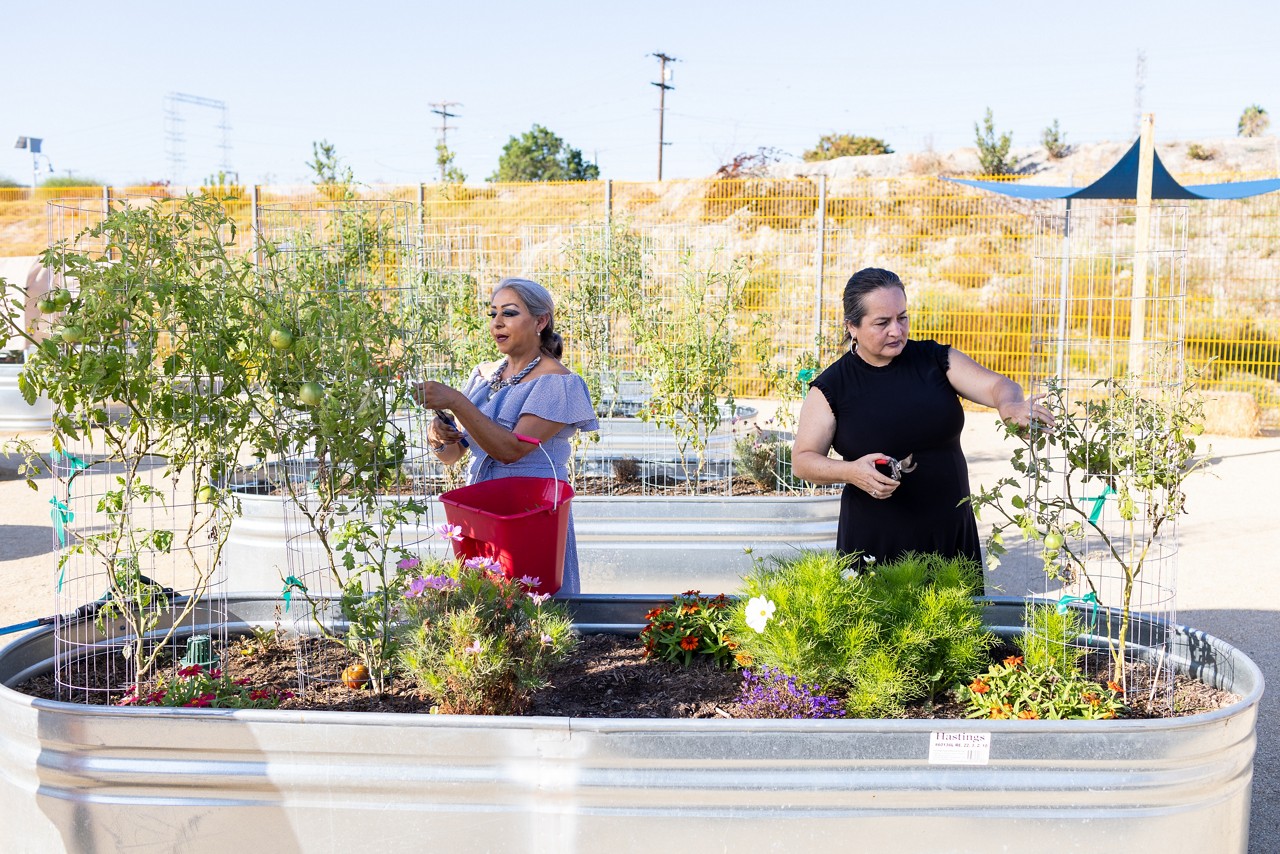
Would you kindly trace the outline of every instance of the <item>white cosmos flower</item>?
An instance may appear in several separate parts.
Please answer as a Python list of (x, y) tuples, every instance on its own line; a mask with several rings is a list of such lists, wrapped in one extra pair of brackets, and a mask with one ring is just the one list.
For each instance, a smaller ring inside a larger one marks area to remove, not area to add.
[(747, 625), (758, 633), (762, 633), (767, 623), (776, 611), (776, 604), (763, 596), (750, 598), (746, 607), (745, 618)]

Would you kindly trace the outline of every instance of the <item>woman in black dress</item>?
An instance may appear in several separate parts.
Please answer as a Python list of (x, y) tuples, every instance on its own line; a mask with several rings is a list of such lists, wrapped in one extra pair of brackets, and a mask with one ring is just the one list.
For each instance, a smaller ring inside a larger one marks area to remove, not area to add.
[[(1033, 420), (1052, 429), (1053, 417), (1040, 403), (1041, 394), (1026, 399), (1019, 384), (980, 365), (958, 350), (931, 340), (910, 340), (905, 288), (896, 273), (869, 267), (854, 274), (845, 287), (843, 305), (850, 350), (815, 378), (802, 406), (793, 452), (794, 474), (814, 484), (844, 483), (836, 550), (886, 562), (911, 551), (969, 558), (981, 567), (981, 549), (973, 512), (962, 500), (970, 495), (967, 466), (959, 441), (965, 417), (958, 397), (996, 409), (1004, 421), (1026, 426)], [(899, 480), (894, 478), (893, 462), (900, 462)], [(842, 459), (827, 456), (833, 446)]]

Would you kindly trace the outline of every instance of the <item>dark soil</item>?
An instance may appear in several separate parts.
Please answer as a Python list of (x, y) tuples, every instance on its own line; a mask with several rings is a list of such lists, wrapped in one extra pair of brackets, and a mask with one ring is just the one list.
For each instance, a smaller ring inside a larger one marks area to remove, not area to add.
[[(535, 694), (524, 715), (606, 718), (734, 718), (755, 716), (737, 701), (741, 677), (735, 672), (718, 669), (707, 660), (688, 667), (644, 658), (643, 647), (636, 638), (611, 635), (585, 635), (573, 655), (552, 674), (550, 686)], [(344, 648), (335, 643), (309, 640), (301, 657), (297, 641), (264, 642), (252, 637), (233, 642), (224, 655), (224, 668), (234, 677), (248, 677), (253, 687), (296, 692), (296, 696), (281, 703), (283, 709), (431, 713), (431, 704), (406, 680), (400, 680), (383, 693), (345, 687), (337, 677), (353, 660)], [(1222, 708), (1240, 699), (1231, 693), (1214, 689), (1187, 677), (1178, 677), (1175, 687), (1175, 717)], [(97, 659), (64, 676), (66, 681), (103, 698), (108, 685), (121, 685), (123, 667), (106, 668), (104, 659)], [(964, 718), (964, 707), (948, 698), (930, 705), (918, 704), (908, 707), (903, 718)], [(18, 686), (17, 690), (36, 697), (57, 699), (53, 675), (47, 675)], [(1161, 711), (1147, 706), (1142, 698), (1130, 698), (1129, 717), (1164, 717)], [(299, 691), (300, 658), (304, 657), (315, 676)], [(1094, 663), (1105, 682), (1105, 656)], [(1000, 660), (1009, 650), (993, 649), (993, 660)]]

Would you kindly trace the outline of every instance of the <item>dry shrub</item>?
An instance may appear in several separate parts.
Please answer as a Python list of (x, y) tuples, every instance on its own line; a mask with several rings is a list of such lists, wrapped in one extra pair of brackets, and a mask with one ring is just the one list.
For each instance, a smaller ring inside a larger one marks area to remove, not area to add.
[(1209, 433), (1221, 435), (1243, 437), (1255, 437), (1261, 434), (1261, 409), (1253, 394), (1241, 391), (1231, 392), (1204, 392), (1205, 431)]

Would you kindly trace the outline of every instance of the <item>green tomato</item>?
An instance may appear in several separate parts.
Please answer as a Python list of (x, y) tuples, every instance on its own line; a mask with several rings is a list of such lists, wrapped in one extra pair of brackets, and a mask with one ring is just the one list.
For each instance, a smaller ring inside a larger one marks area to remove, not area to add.
[(59, 310), (58, 304), (48, 296), (40, 298), (37, 302), (37, 307), (40, 312), (44, 314), (50, 314)]
[(213, 503), (217, 497), (217, 490), (212, 485), (206, 484), (198, 488), (197, 497), (202, 503)]
[(72, 344), (77, 344), (83, 341), (85, 333), (82, 327), (73, 324), (62, 327), (60, 331), (61, 338), (64, 342)]
[(323, 399), (324, 395), (324, 387), (318, 382), (309, 381), (302, 384), (299, 389), (298, 396), (298, 400), (304, 405), (313, 407), (319, 405)]
[(273, 328), (269, 334), (269, 342), (272, 347), (278, 351), (287, 351), (291, 349), (295, 340), (295, 336), (291, 331), (281, 328)]
[(1051, 531), (1044, 537), (1044, 546), (1047, 551), (1056, 553), (1062, 546), (1064, 542), (1063, 536), (1059, 533), (1055, 531)]
[(47, 293), (46, 298), (50, 299), (58, 308), (66, 308), (72, 301), (72, 295), (68, 290), (60, 288)]

